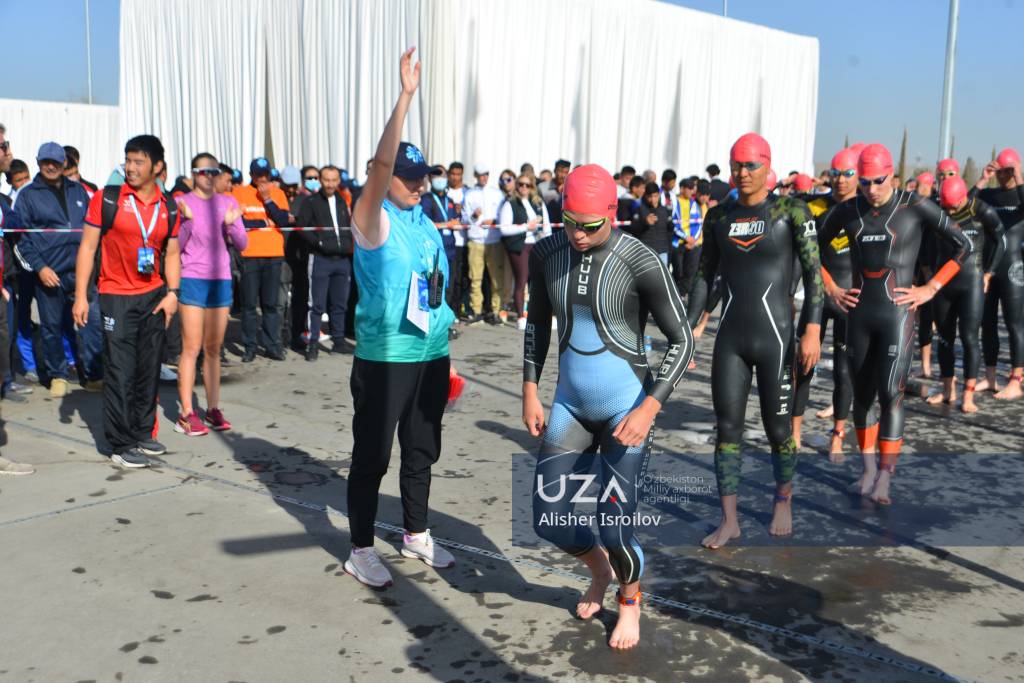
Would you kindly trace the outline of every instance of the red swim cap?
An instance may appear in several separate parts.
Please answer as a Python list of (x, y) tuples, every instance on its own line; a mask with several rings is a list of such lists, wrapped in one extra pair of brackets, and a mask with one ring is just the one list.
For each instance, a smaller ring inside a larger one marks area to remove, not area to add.
[(614, 221), (616, 216), (617, 202), (617, 185), (609, 172), (599, 165), (589, 164), (574, 169), (567, 175), (562, 195), (562, 206), (564, 210), (582, 214), (603, 215)]
[(769, 144), (764, 138), (755, 133), (747, 133), (740, 137), (733, 145), (730, 152), (730, 161), (741, 162), (756, 162), (768, 165), (771, 165), (771, 153)]
[(960, 176), (953, 176), (943, 181), (940, 191), (940, 203), (945, 208), (952, 208), (958, 206), (967, 196), (967, 187), (965, 182)]
[(1012, 167), (1015, 164), (1021, 164), (1021, 156), (1014, 148), (1006, 148), (1000, 152), (996, 160), (996, 163), (1000, 169)]
[(960, 169), (958, 162), (952, 158), (947, 158), (939, 161), (937, 165), (937, 170), (941, 173), (948, 170), (952, 170), (959, 175)]
[(769, 169), (768, 174), (766, 180), (766, 186), (771, 192), (775, 189), (778, 183), (777, 176), (773, 169)]
[(891, 155), (889, 151), (884, 145), (877, 143), (873, 143), (864, 147), (860, 154), (858, 165), (858, 175), (869, 178), (893, 174), (893, 163)]
[(793, 183), (795, 189), (799, 192), (807, 192), (811, 190), (813, 186), (813, 180), (810, 176), (801, 173), (796, 176)]
[(859, 155), (867, 145), (861, 141), (850, 146), (849, 149), (855, 152), (859, 157)]
[(916, 177), (917, 182), (920, 184), (935, 185), (935, 180), (934, 175), (929, 172), (923, 172)]
[(852, 148), (847, 148), (836, 153), (831, 162), (831, 168), (838, 170), (856, 169), (859, 156), (859, 151)]

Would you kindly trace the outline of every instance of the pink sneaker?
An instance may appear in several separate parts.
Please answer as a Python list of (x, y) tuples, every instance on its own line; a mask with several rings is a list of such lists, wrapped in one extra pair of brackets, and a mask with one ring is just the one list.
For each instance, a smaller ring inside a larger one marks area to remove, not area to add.
[(195, 411), (194, 411), (189, 414), (179, 418), (174, 427), (175, 431), (185, 434), (187, 436), (201, 436), (207, 434), (209, 430), (202, 423)]
[(227, 421), (223, 414), (219, 408), (213, 408), (208, 410), (207, 410), (205, 419), (212, 429), (216, 431), (226, 431), (232, 428), (231, 422)]

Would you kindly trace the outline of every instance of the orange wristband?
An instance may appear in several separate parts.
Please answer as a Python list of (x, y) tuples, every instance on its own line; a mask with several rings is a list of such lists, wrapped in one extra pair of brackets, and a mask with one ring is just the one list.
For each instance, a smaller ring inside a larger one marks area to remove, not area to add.
[(960, 265), (953, 260), (950, 260), (945, 263), (931, 280), (940, 283), (940, 288), (948, 283), (960, 270)]
[(833, 279), (827, 270), (823, 265), (821, 271), (823, 282), (826, 288), (832, 287), (835, 283)]

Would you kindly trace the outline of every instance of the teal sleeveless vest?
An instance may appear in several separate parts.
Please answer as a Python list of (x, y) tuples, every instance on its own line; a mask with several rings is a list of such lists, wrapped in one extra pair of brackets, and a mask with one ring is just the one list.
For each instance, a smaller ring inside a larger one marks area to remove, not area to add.
[(456, 316), (444, 300), (440, 307), (429, 311), (429, 333), (425, 333), (406, 318), (411, 275), (428, 271), (437, 259), (444, 276), (445, 288), (449, 286), (450, 273), (440, 233), (418, 205), (403, 211), (385, 198), (382, 206), (390, 221), (390, 230), (387, 240), (377, 249), (367, 250), (357, 244), (355, 250), (355, 275), (359, 293), (355, 316), (357, 340), (356, 356), (364, 360), (384, 362), (417, 362), (431, 360), (449, 355), (448, 331)]

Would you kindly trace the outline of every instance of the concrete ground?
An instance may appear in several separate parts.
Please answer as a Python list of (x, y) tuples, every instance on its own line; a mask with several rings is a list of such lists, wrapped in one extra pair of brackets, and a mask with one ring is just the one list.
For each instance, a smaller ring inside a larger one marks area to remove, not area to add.
[[(891, 508), (879, 509), (843, 492), (858, 472), (857, 456), (833, 466), (819, 452), (830, 424), (812, 415), (828, 401), (829, 373), (816, 380), (797, 480), (795, 537), (778, 541), (765, 534), (771, 503), (770, 468), (763, 454), (750, 454), (741, 495), (744, 537), (716, 553), (697, 546), (717, 518), (711, 443), (713, 422), (708, 381), (711, 335), (699, 343), (698, 370), (688, 373), (660, 417), (650, 472), (656, 482), (699, 482), (680, 496), (663, 496), (640, 510), (663, 516), (662, 527), (640, 533), (647, 557), (641, 647), (617, 653), (605, 645), (617, 613), (611, 594), (598, 618), (582, 623), (571, 614), (582, 586), (580, 566), (550, 546), (535, 543), (523, 518), (534, 443), (520, 423), (520, 332), (483, 326), (468, 328), (451, 353), (469, 386), (459, 405), (445, 417), (444, 452), (434, 472), (431, 527), (437, 540), (450, 543), (459, 564), (442, 572), (398, 556), (401, 518), (395, 467), (383, 482), (378, 545), (397, 581), (389, 591), (369, 591), (339, 569), (349, 552), (344, 490), (351, 449), (350, 358), (325, 355), (314, 365), (297, 357), (228, 367), (222, 404), (236, 429), (189, 440), (170, 429), (177, 412), (174, 385), (163, 388), (160, 437), (172, 451), (152, 470), (122, 472), (96, 452), (101, 430), (101, 398), (79, 391), (56, 401), (38, 387), (26, 404), (3, 403), (8, 439), (3, 454), (38, 466), (36, 476), (0, 479), (0, 682), (59, 681), (649, 681), (845, 681), (1024, 680), (1024, 561), (1020, 487), (1024, 485), (1022, 406), (980, 397), (981, 413), (970, 418), (908, 398), (907, 454), (901, 461)], [(764, 446), (753, 399), (747, 412), (752, 450)], [(550, 399), (555, 378), (553, 352), (542, 390)]]

